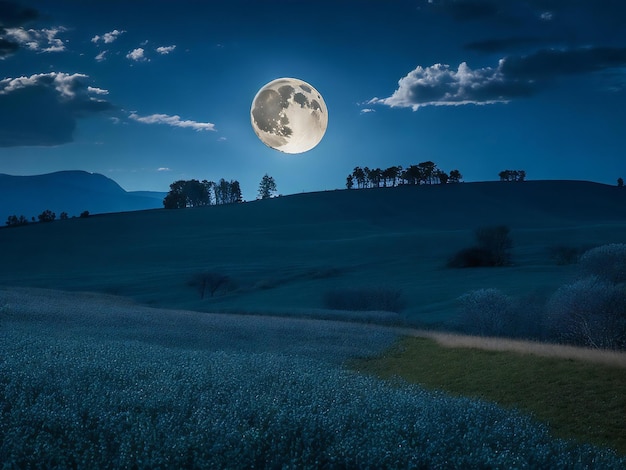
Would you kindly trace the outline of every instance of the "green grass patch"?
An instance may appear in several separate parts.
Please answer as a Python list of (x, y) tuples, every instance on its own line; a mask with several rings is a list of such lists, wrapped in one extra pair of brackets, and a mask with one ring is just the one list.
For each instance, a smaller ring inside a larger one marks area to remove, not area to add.
[(479, 398), (532, 413), (535, 418), (548, 424), (555, 436), (610, 447), (626, 456), (626, 372), (623, 368), (606, 366), (571, 360), (541, 357), (508, 352), (498, 352), (464, 348), (452, 348), (441, 346), (431, 339), (406, 337), (382, 356), (358, 361), (350, 365), (355, 369), (387, 379), (399, 377), (430, 389), (438, 389), (452, 394)]

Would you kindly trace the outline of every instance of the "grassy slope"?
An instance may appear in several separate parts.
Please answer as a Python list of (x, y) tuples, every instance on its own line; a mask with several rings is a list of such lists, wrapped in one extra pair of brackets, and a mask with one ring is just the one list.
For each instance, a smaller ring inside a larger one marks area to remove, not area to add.
[[(172, 211), (160, 210), (106, 215), (0, 230), (0, 284), (107, 292), (130, 297), (151, 305), (210, 311), (290, 312), (321, 308), (324, 291), (337, 286), (388, 285), (402, 288), (409, 303), (404, 315), (414, 322), (437, 323), (454, 315), (455, 299), (470, 288), (499, 287), (514, 295), (552, 290), (572, 277), (572, 268), (553, 265), (546, 254), (549, 245), (589, 245), (626, 240), (626, 190), (592, 183), (559, 181), (510, 184), (496, 182), (311, 193), (237, 205)], [(450, 270), (443, 267), (449, 254), (473, 243), (473, 229), (488, 224), (507, 224), (513, 229), (515, 267), (502, 269)], [(186, 283), (195, 272), (213, 270), (230, 275), (238, 284), (239, 290), (204, 300)]]
[(626, 455), (626, 430), (624, 426), (624, 411), (626, 407), (626, 374), (623, 368), (555, 358), (539, 357), (533, 355), (440, 346), (433, 339), (421, 338), (405, 338), (393, 349), (381, 357), (355, 362), (352, 366), (362, 372), (371, 373), (384, 378), (401, 377), (412, 383), (418, 383), (428, 388), (444, 390), (453, 394), (484, 399), (532, 413), (538, 419), (547, 423), (556, 436), (608, 446)]

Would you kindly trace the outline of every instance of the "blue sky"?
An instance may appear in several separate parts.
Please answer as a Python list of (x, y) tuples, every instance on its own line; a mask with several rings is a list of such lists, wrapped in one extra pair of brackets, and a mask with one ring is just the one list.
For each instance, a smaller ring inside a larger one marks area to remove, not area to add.
[[(465, 181), (494, 180), (502, 169), (525, 169), (529, 179), (583, 179), (611, 184), (626, 175), (626, 3), (621, 0), (543, 0), (251, 1), (79, 1), (0, 1), (0, 173), (27, 175), (63, 170), (84, 170), (108, 175), (126, 189), (166, 191), (175, 179), (239, 179), (246, 199), (254, 199), (263, 174), (273, 175), (281, 194), (341, 188), (354, 166), (385, 167), (433, 160), (442, 170), (460, 169)], [(322, 142), (310, 152), (289, 156), (268, 148), (257, 139), (250, 124), (250, 105), (257, 91), (269, 81), (283, 76), (304, 79), (322, 93), (329, 111), (329, 126)]]

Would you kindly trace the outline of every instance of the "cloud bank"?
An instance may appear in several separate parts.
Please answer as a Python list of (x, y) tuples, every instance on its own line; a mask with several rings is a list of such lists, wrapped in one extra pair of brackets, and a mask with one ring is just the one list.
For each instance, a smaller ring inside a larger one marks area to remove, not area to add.
[(173, 127), (188, 128), (198, 131), (216, 131), (214, 123), (205, 123), (189, 120), (181, 120), (179, 115), (154, 114), (147, 116), (140, 116), (133, 112), (128, 116), (133, 120), (146, 124), (165, 124)]
[(112, 110), (114, 106), (100, 97), (107, 94), (106, 90), (88, 86), (88, 75), (51, 72), (0, 80), (0, 147), (25, 146), (50, 146), (72, 142), (77, 119), (91, 115)]
[(529, 55), (517, 57), (509, 57), (501, 59), (496, 67), (472, 69), (464, 61), (455, 70), (448, 65), (438, 64), (428, 67), (419, 66), (398, 81), (398, 87), (390, 97), (369, 99), (369, 104), (383, 104), (391, 107), (412, 108), (414, 111), (424, 106), (453, 106), (469, 104), (482, 105), (507, 102), (513, 99), (534, 94), (545, 87), (547, 83), (562, 76), (589, 73), (626, 66), (626, 48), (616, 48), (597, 47), (566, 50), (551, 49), (539, 51)]

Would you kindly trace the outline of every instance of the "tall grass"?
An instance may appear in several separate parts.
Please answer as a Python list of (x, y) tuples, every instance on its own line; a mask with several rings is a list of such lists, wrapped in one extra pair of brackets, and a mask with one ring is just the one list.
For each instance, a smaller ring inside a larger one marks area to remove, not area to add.
[[(558, 436), (611, 447), (626, 455), (626, 430), (624, 426), (624, 411), (626, 407), (626, 354), (613, 353), (552, 345), (539, 345), (528, 342), (471, 337), (434, 333), (431, 338), (405, 338), (393, 349), (378, 358), (354, 362), (354, 368), (386, 378), (401, 377), (407, 381), (454, 394), (491, 400), (502, 405), (530, 412), (538, 419), (548, 424), (551, 431)], [(586, 360), (573, 360), (577, 356)]]

